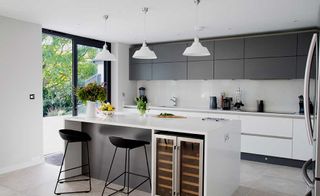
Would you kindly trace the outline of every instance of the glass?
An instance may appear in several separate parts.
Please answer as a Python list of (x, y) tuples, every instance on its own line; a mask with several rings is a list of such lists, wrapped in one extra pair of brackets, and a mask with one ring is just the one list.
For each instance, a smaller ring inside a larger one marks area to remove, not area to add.
[(43, 116), (55, 116), (68, 115), (72, 113), (72, 47), (72, 41), (73, 40), (61, 37), (44, 34), (42, 36), (42, 44), (43, 66), (42, 73), (43, 71)]
[(173, 154), (174, 140), (170, 139), (157, 138), (157, 142), (156, 163), (156, 193), (157, 195), (166, 196), (172, 196), (173, 190), (172, 191), (173, 183), (173, 177), (174, 163)]
[(201, 175), (200, 174), (200, 170), (202, 166), (200, 164), (200, 143), (197, 143), (185, 141), (181, 141), (180, 146), (181, 153), (180, 154), (180, 187), (180, 195), (183, 196), (196, 195), (194, 196), (200, 195), (200, 179)]
[[(82, 87), (90, 83), (94, 82), (98, 84), (102, 84), (105, 80), (104, 71), (104, 63), (102, 62), (98, 64), (94, 63), (93, 64), (93, 60), (97, 54), (101, 49), (99, 48), (83, 45), (78, 44), (80, 45), (77, 45), (78, 59), (78, 82), (77, 87)], [(79, 102), (77, 106), (78, 108), (78, 114), (82, 114), (85, 113), (85, 107), (83, 103)]]

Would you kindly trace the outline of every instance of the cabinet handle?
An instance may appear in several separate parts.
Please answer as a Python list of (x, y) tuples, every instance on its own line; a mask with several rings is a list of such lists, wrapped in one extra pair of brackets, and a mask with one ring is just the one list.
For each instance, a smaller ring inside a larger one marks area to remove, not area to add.
[(229, 134), (225, 134), (224, 137), (224, 139), (225, 143), (229, 141), (230, 139), (230, 138)]

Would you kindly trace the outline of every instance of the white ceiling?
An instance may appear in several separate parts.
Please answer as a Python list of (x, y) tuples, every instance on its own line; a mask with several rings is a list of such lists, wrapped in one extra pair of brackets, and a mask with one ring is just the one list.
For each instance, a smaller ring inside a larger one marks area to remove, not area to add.
[[(143, 38), (143, 15), (140, 9), (145, 6), (150, 8), (147, 20), (147, 42), (156, 42), (189, 39), (194, 36), (193, 28), (195, 14), (193, 0), (83, 0), (0, 0), (0, 15), (6, 16), (41, 24), (45, 28), (86, 37), (113, 42), (134, 43), (139, 43)], [(199, 33), (200, 37), (211, 37), (282, 30), (309, 27), (320, 26), (320, 0), (202, 0), (199, 9), (199, 21), (200, 25), (206, 27)], [(110, 17), (106, 27), (102, 15), (108, 14)]]

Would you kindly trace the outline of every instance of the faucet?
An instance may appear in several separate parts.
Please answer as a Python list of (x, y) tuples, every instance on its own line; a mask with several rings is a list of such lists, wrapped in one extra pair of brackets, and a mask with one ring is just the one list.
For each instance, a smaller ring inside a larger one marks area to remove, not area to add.
[(175, 106), (176, 108), (177, 104), (177, 97), (173, 96), (170, 100), (172, 103), (173, 101), (173, 106)]

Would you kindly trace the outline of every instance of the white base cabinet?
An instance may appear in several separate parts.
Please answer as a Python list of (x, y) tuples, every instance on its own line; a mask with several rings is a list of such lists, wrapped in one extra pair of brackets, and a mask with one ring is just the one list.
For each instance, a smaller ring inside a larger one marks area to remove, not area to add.
[(293, 159), (302, 160), (308, 160), (313, 157), (313, 148), (311, 144), (309, 144), (307, 137), (307, 133), (304, 119), (294, 119), (293, 122), (293, 148), (292, 157)]

